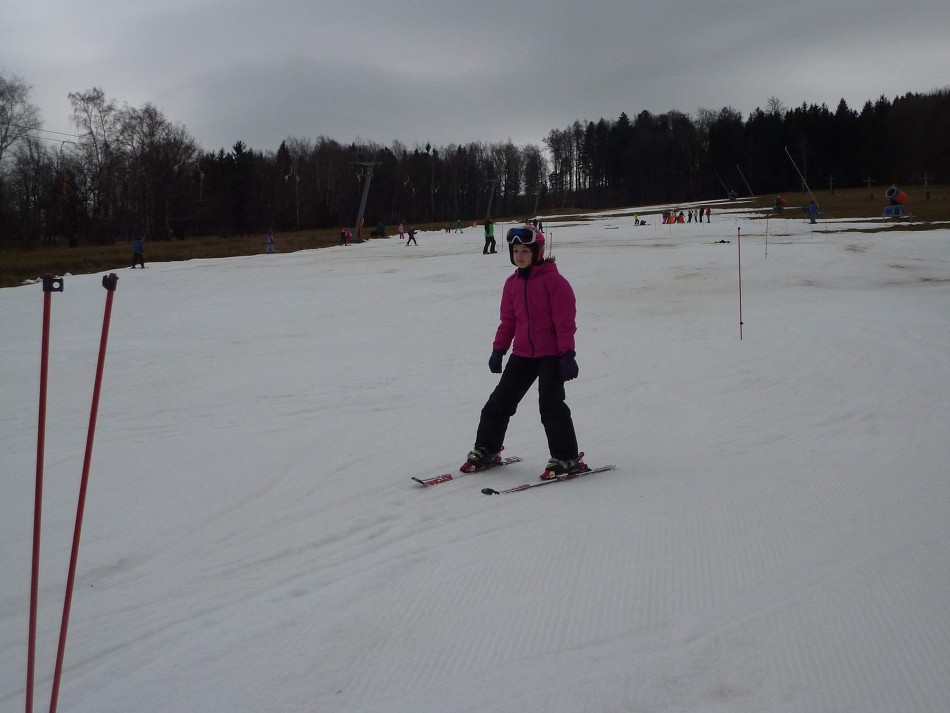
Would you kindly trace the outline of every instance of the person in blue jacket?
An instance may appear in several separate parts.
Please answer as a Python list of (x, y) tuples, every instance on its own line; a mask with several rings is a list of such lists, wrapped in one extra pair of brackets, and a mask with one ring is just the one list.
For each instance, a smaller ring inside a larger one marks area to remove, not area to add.
[(142, 236), (133, 240), (132, 246), (133, 250), (132, 270), (136, 267), (136, 263), (140, 265), (143, 270), (145, 268), (144, 261), (144, 236)]

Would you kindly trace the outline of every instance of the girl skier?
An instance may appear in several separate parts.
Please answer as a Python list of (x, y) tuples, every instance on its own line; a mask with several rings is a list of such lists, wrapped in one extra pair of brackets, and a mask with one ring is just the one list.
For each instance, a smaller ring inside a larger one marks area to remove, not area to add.
[[(506, 235), (510, 259), (517, 269), (504, 283), (500, 312), (501, 321), (495, 336), (489, 366), (491, 373), (502, 373), (501, 379), (482, 410), (474, 447), (459, 470), (468, 473), (488, 467), (499, 461), (507, 428), (520, 402), (535, 381), (539, 382), (539, 409), (551, 456), (541, 478), (547, 480), (562, 474), (586, 470), (587, 466), (581, 460), (570, 410), (565, 401), (564, 383), (577, 377), (579, 372), (575, 356), (576, 309), (574, 293), (570, 284), (559, 272), (552, 258), (544, 259), (544, 234), (531, 224), (510, 229)], [(502, 371), (502, 359), (513, 343), (512, 355)]]

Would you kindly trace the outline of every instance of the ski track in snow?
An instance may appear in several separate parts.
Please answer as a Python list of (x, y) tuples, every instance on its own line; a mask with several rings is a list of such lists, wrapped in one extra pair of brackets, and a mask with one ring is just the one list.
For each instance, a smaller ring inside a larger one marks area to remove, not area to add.
[[(496, 381), (486, 366), (508, 256), (482, 257), (480, 229), (462, 236), (420, 233), (418, 250), (394, 239), (311, 252), (156, 265), (145, 273), (120, 272), (59, 710), (74, 712), (199, 710), (376, 712), (771, 711), (943, 712), (950, 697), (950, 484), (946, 478), (950, 358), (950, 256), (947, 232), (874, 234), (815, 232), (796, 221), (773, 222), (767, 259), (762, 224), (722, 210), (711, 225), (631, 227), (617, 211), (570, 223), (550, 219), (559, 265), (578, 292), (580, 378), (567, 393), (590, 464), (618, 463), (616, 471), (499, 498), (478, 492), (533, 481), (547, 456), (531, 392), (512, 421), (507, 451), (525, 462), (423, 490), (408, 478), (453, 470), (470, 447), (479, 409)], [(15, 710), (23, 698), (35, 442), (35, 412), (41, 295), (36, 285), (0, 291), (0, 366), (5, 497), (0, 522), (0, 710)], [(100, 318), (96, 276), (66, 278), (66, 292), (54, 298), (37, 686), (39, 705), (48, 697)], [(742, 225), (744, 340), (738, 340), (735, 236)]]

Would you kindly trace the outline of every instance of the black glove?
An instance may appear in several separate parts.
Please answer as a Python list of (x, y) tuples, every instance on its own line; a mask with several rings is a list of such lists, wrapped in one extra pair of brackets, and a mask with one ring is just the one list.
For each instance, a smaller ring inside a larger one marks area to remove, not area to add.
[(560, 355), (559, 370), (560, 377), (565, 381), (569, 381), (578, 377), (579, 373), (579, 368), (575, 358), (576, 355), (574, 350), (568, 350)]
[(506, 351), (504, 350), (497, 349), (492, 351), (492, 353), (488, 363), (491, 373), (502, 373), (502, 361)]

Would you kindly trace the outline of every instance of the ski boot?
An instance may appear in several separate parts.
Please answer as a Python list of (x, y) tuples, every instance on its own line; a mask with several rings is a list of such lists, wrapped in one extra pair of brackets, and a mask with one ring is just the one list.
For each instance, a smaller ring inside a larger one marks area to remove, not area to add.
[(464, 473), (471, 473), (491, 467), (501, 461), (500, 450), (495, 451), (483, 446), (475, 446), (468, 455), (465, 463), (461, 466), (459, 470)]
[(542, 480), (551, 480), (559, 477), (566, 476), (570, 477), (590, 469), (583, 461), (584, 453), (580, 452), (577, 459), (560, 460), (552, 457), (547, 464), (544, 471), (539, 478)]

